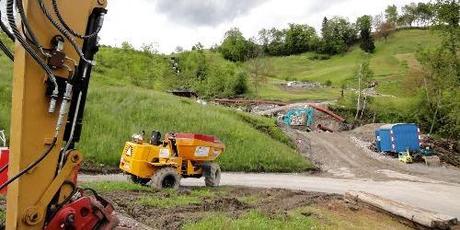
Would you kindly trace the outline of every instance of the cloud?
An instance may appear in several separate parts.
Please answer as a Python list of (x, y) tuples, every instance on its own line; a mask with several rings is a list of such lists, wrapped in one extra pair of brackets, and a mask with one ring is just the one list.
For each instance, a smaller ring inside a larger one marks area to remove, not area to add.
[(156, 12), (166, 15), (170, 20), (179, 24), (185, 24), (195, 26), (215, 26), (225, 22), (230, 21), (241, 15), (248, 13), (253, 8), (265, 1), (263, 0), (248, 0), (244, 1), (236, 0), (156, 0)]

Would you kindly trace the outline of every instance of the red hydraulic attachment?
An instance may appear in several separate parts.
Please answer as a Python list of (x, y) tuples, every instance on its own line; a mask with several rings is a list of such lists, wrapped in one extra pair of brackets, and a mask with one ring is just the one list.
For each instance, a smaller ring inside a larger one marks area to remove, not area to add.
[(47, 225), (46, 224), (45, 230), (63, 229), (87, 230), (96, 229), (107, 230), (112, 229), (118, 225), (118, 218), (113, 213), (113, 206), (107, 201), (96, 194), (89, 196), (84, 196), (64, 206), (58, 211)]

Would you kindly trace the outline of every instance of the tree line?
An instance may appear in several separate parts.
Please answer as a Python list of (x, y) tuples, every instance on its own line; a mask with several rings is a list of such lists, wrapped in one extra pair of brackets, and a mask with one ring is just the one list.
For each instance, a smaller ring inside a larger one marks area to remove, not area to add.
[(386, 39), (392, 32), (399, 28), (426, 27), (433, 25), (438, 20), (437, 17), (439, 11), (443, 5), (458, 4), (458, 0), (453, 0), (443, 1), (439, 0), (434, 3), (412, 3), (405, 5), (400, 8), (394, 5), (390, 5), (385, 9), (384, 13), (374, 16), (368, 15), (364, 15), (358, 18), (355, 22), (351, 22), (347, 19), (342, 17), (334, 17), (330, 18), (324, 17), (322, 24), (321, 31), (317, 32), (313, 27), (306, 24), (289, 23), (288, 28), (282, 29), (274, 28), (260, 30), (256, 36), (248, 39), (245, 38), (238, 28), (233, 28), (225, 33), (223, 43), (216, 49), (228, 60), (235, 62), (244, 62), (261, 54), (271, 56), (285, 56), (298, 54), (306, 52), (315, 52), (319, 54), (330, 55), (342, 54), (348, 51), (351, 46), (360, 43), (360, 47), (366, 52), (372, 53), (375, 49), (374, 38), (382, 38)]

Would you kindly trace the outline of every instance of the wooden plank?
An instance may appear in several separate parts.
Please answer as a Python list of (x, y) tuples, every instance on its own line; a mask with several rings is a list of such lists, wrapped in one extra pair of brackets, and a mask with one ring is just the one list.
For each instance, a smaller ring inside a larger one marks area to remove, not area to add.
[(395, 215), (429, 228), (444, 229), (449, 229), (453, 226), (458, 224), (457, 218), (442, 214), (418, 208), (409, 205), (404, 203), (398, 202), (391, 200), (372, 194), (364, 192), (358, 191), (350, 191), (345, 194), (345, 198), (350, 201), (355, 202), (362, 202)]

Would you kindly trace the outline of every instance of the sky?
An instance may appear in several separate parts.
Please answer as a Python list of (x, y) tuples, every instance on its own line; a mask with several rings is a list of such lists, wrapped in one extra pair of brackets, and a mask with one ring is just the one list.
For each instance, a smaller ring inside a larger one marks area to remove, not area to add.
[(320, 1), (308, 0), (128, 0), (109, 0), (108, 5), (108, 12), (101, 34), (101, 44), (120, 46), (122, 42), (127, 41), (139, 49), (143, 44), (151, 45), (161, 53), (171, 53), (179, 46), (189, 51), (194, 44), (200, 42), (207, 48), (215, 44), (220, 44), (226, 31), (233, 27), (238, 27), (246, 38), (255, 37), (260, 29), (276, 27), (281, 29), (287, 27), (289, 23), (309, 24), (319, 30), (324, 17), (341, 16), (347, 18), (351, 21), (355, 21), (357, 17), (367, 14), (374, 15), (381, 14), (388, 5), (394, 4), (400, 7), (415, 0), (324, 0)]

